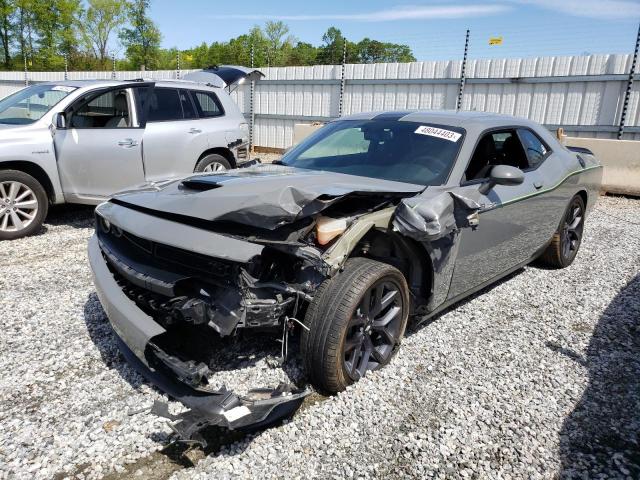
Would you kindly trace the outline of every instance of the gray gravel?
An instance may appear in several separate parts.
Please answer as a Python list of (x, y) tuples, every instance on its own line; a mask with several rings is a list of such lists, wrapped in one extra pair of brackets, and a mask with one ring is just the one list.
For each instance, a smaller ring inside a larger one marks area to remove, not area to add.
[[(201, 452), (179, 459), (171, 449), (165, 449), (170, 431), (165, 422), (143, 411), (163, 396), (143, 381), (120, 357), (92, 285), (85, 250), (91, 231), (91, 208), (57, 208), (52, 212), (45, 234), (0, 245), (0, 478), (193, 478), (408, 477), (465, 478), (640, 477), (640, 200), (605, 197), (588, 220), (582, 249), (573, 267), (558, 272), (529, 267), (420, 328), (411, 330), (393, 364), (335, 397), (307, 405), (286, 425), (230, 442), (205, 457)], [(240, 389), (301, 375), (293, 356), (284, 371), (270, 367), (264, 356), (277, 354), (280, 346), (274, 342), (262, 347), (259, 339), (251, 338), (230, 345), (231, 353), (247, 350), (244, 358), (221, 352), (216, 381)]]

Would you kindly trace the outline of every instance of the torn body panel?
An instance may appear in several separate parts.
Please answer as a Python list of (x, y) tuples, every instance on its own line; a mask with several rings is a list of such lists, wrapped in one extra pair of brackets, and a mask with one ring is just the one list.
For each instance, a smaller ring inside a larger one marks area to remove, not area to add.
[(191, 409), (175, 419), (180, 421), (175, 428), (183, 440), (194, 440), (201, 429), (210, 425), (217, 425), (229, 428), (255, 428), (275, 422), (296, 410), (306, 395), (310, 393), (310, 389), (300, 389), (290, 386), (273, 389), (259, 389), (261, 399), (240, 397), (225, 389), (210, 391), (198, 386), (206, 372), (206, 366), (181, 361), (160, 349), (153, 341), (167, 333), (166, 329), (138, 307), (124, 292), (113, 276), (99, 246), (98, 238), (94, 235), (89, 243), (89, 257), (98, 296), (114, 330), (121, 350), (129, 362), (151, 382), (172, 397)]

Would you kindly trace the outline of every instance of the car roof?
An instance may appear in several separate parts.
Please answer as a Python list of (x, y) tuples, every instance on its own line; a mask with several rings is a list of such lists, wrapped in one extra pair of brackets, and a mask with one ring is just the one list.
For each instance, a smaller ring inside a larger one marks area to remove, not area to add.
[(404, 110), (402, 111), (368, 112), (342, 117), (338, 120), (385, 120), (408, 121), (421, 123), (436, 124), (463, 128), (467, 130), (478, 131), (493, 127), (512, 126), (516, 126), (539, 127), (535, 123), (523, 118), (520, 118), (508, 115), (485, 112), (454, 110)]
[(121, 80), (109, 79), (102, 80), (100, 79), (95, 79), (91, 80), (75, 80), (55, 81), (43, 82), (40, 84), (49, 85), (56, 85), (73, 87), (77, 88), (90, 87), (108, 87), (145, 81), (154, 82), (156, 86), (165, 87), (180, 87), (184, 88), (213, 89), (220, 90), (219, 88), (209, 84), (184, 80), (178, 80), (168, 79), (164, 80), (142, 79)]

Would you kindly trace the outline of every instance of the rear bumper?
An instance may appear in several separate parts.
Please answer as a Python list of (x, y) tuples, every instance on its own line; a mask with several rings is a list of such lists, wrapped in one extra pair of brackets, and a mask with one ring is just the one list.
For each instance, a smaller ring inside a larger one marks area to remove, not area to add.
[[(138, 308), (123, 292), (113, 277), (102, 254), (96, 234), (89, 241), (88, 253), (96, 290), (101, 303), (116, 334), (119, 347), (128, 362), (155, 386), (191, 409), (177, 416), (169, 415), (166, 404), (156, 403), (152, 411), (157, 414), (175, 421), (173, 428), (182, 440), (205, 442), (198, 433), (205, 427), (213, 425), (235, 429), (256, 429), (268, 426), (293, 413), (311, 391), (307, 388), (299, 389), (291, 386), (281, 385), (274, 389), (257, 389), (251, 392), (245, 397), (240, 397), (224, 388), (217, 391), (211, 391), (185, 383), (179, 379), (180, 375), (173, 376), (170, 369), (159, 369), (150, 364), (149, 351), (157, 348), (153, 343), (153, 338), (167, 331), (151, 317)], [(173, 365), (174, 371), (180, 366)]]

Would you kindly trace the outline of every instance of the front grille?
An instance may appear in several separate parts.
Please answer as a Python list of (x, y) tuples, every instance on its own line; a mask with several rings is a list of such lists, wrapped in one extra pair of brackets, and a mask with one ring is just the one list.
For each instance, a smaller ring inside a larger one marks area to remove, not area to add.
[(142, 238), (113, 226), (106, 232), (98, 220), (98, 226), (96, 230), (101, 241), (105, 243), (116, 255), (120, 254), (136, 262), (178, 274), (202, 276), (203, 273), (207, 279), (213, 277), (224, 283), (231, 283), (237, 267), (234, 263), (222, 260)]

